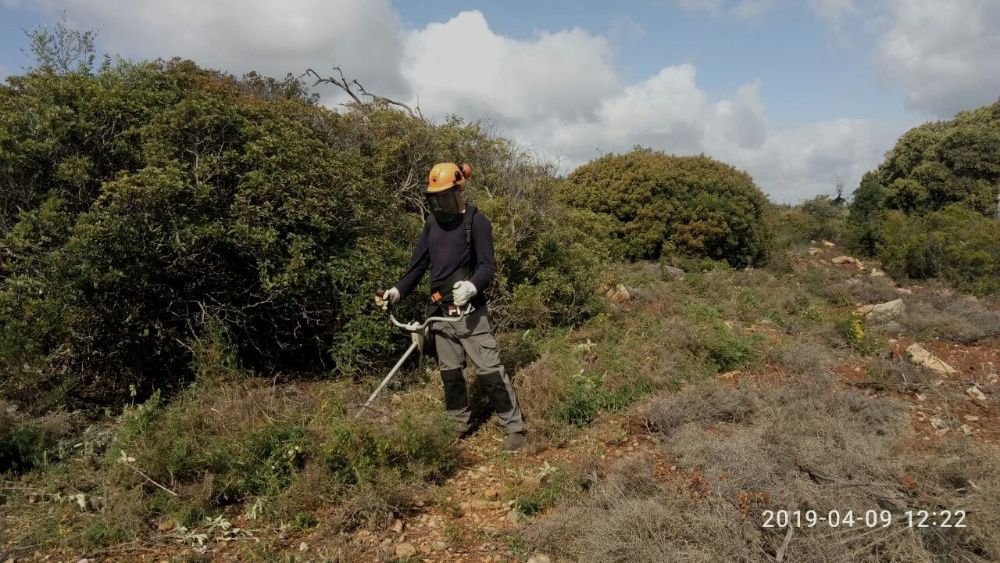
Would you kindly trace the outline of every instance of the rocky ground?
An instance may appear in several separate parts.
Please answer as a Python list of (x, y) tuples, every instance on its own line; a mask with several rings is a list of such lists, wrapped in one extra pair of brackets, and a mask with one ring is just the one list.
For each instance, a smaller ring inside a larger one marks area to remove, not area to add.
[[(83, 556), (70, 548), (33, 549), (26, 545), (7, 552), (6, 562), (30, 560), (68, 561), (91, 560), (268, 560), (279, 554), (286, 560), (528, 561), (542, 563), (550, 557), (524, 545), (519, 532), (555, 510), (559, 478), (597, 482), (619, 460), (640, 456), (653, 465), (656, 478), (683, 488), (695, 499), (710, 487), (704, 475), (672, 460), (662, 446), (663, 436), (650, 429), (646, 412), (648, 401), (642, 401), (618, 413), (602, 412), (592, 424), (564, 443), (531, 446), (517, 453), (499, 452), (503, 434), (491, 422), (460, 444), (460, 470), (420, 501), (417, 509), (401, 515), (387, 529), (362, 529), (330, 536), (320, 526), (309, 532), (290, 530), (255, 530), (253, 523), (238, 515), (227, 521), (228, 529), (214, 533), (214, 540), (201, 545), (179, 535), (171, 523), (165, 523), (157, 536)], [(917, 338), (902, 323), (907, 307), (919, 296), (943, 291), (935, 288), (896, 285), (892, 291), (899, 297), (874, 303), (842, 303), (843, 311), (854, 310), (866, 324), (887, 328), (886, 348), (869, 355), (856, 355), (832, 369), (843, 387), (873, 397), (889, 397), (905, 403), (916, 440), (930, 444), (969, 438), (994, 447), (1000, 442), (1000, 380), (1000, 338), (992, 337), (966, 343), (936, 338)], [(885, 276), (881, 271), (842, 253), (829, 242), (811, 247), (798, 259), (818, 268), (834, 268), (847, 274), (847, 286)], [(789, 374), (765, 368), (751, 372), (731, 371), (717, 375), (719, 380), (735, 387), (741, 380), (778, 381)], [(746, 330), (777, 339), (780, 331), (771, 325), (752, 325)], [(625, 296), (616, 294), (615, 301), (628, 301), (627, 289)]]

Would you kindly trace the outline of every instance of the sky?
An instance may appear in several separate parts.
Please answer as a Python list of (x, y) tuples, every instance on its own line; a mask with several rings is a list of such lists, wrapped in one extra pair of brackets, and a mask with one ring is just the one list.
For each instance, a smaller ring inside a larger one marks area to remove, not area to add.
[[(0, 77), (21, 72), (31, 64), (23, 31), (64, 19), (73, 27), (98, 31), (98, 51), (135, 60), (179, 56), (237, 74), (252, 70), (279, 76), (312, 68), (325, 73), (337, 65), (371, 91), (419, 106), (425, 116), (437, 122), (452, 114), (486, 122), (565, 173), (597, 156), (642, 145), (675, 154), (706, 154), (746, 170), (774, 201), (792, 203), (820, 194), (832, 194), (838, 182), (853, 191), (863, 173), (875, 167), (903, 132), (920, 123), (950, 116), (1000, 99), (1000, 0), (568, 0), (487, 0), (475, 2), (404, 0), (130, 0), (0, 0)], [(344, 99), (333, 91), (324, 91), (323, 103), (335, 107)]]

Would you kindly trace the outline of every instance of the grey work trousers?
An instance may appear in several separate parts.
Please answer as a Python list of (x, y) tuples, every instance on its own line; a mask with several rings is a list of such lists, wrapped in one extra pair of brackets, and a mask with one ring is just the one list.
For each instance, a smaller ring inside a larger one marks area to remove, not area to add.
[(523, 420), (514, 390), (500, 360), (496, 340), (491, 331), (486, 307), (480, 307), (457, 322), (435, 321), (430, 328), (433, 335), (445, 392), (445, 402), (449, 416), (464, 428), (468, 428), (471, 416), (468, 400), (464, 369), (467, 357), (473, 363), (480, 386), (488, 397), (502, 425), (508, 433), (523, 432)]

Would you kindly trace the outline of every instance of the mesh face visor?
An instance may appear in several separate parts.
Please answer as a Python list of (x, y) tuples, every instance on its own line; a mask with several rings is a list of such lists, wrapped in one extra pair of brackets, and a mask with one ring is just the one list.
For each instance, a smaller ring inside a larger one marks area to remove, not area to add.
[(439, 223), (447, 223), (455, 219), (459, 214), (459, 207), (456, 195), (456, 190), (453, 188), (440, 193), (425, 195), (431, 212)]

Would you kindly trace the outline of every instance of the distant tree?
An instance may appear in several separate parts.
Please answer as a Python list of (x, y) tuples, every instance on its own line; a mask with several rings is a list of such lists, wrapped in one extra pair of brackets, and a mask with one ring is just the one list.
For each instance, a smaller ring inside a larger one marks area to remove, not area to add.
[(95, 58), (95, 44), (96, 32), (92, 30), (81, 31), (67, 26), (65, 17), (53, 25), (47, 25), (25, 32), (30, 41), (30, 51), (38, 69), (45, 70), (60, 75), (76, 73), (87, 73), (92, 72)]
[(628, 153), (606, 155), (581, 166), (568, 176), (561, 190), (561, 198), (571, 206), (603, 215), (615, 225), (614, 236), (623, 248), (625, 257), (638, 260), (657, 259), (666, 254), (725, 260), (737, 267), (760, 264), (766, 261), (773, 234), (767, 215), (771, 205), (749, 175), (727, 164), (705, 156), (674, 156), (639, 147)]
[(843, 205), (846, 201), (843, 195), (845, 187), (844, 181), (838, 178), (835, 187), (835, 197), (832, 201), (833, 205), (839, 206)]

